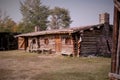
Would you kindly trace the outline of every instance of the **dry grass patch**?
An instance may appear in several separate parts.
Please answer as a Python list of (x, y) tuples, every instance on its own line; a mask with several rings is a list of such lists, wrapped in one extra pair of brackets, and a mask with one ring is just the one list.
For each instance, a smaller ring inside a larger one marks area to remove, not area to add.
[(110, 59), (108, 58), (96, 57), (98, 58), (87, 58), (83, 57), (79, 58), (69, 57), (57, 56), (52, 54), (50, 55), (41, 54), (31, 53), (27, 53), (23, 51), (15, 50), (17, 51), (6, 51), (0, 52), (0, 80), (108, 80), (108, 75), (107, 77), (109, 70), (110, 72)]

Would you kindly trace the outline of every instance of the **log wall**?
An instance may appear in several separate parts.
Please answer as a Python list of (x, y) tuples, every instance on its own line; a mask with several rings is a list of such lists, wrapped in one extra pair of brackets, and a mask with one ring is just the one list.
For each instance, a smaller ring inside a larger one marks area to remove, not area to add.
[(68, 35), (63, 35), (62, 38), (62, 51), (64, 55), (65, 53), (69, 55), (69, 54), (73, 54), (73, 45), (72, 36)]
[[(44, 37), (40, 37), (39, 39), (40, 45), (40, 49), (41, 47), (44, 48), (49, 48), (53, 50), (51, 51), (55, 51), (55, 37), (53, 36), (42, 36)], [(45, 39), (48, 40), (48, 44), (45, 44)]]
[[(105, 31), (104, 27), (106, 26), (102, 27), (99, 29), (95, 28), (97, 29), (89, 30), (85, 30), (82, 34), (82, 39), (80, 51), (80, 54), (84, 56), (93, 55), (97, 55), (108, 56), (109, 52), (110, 52), (112, 44), (111, 46), (111, 36), (107, 36), (109, 37), (107, 38), (104, 36), (105, 32)], [(109, 49), (110, 47), (110, 50)]]
[[(34, 43), (37, 47), (38, 48), (49, 48), (53, 50), (51, 51), (55, 51), (55, 37), (53, 36), (42, 36), (36, 37), (37, 36), (33, 37), (29, 37), (28, 40), (28, 46), (30, 49), (32, 41), (35, 40), (35, 43)], [(48, 41), (47, 45), (45, 41), (46, 40)]]
[(18, 33), (13, 33), (5, 32), (0, 32), (0, 51), (5, 50), (12, 50), (17, 49), (18, 43), (17, 44), (17, 40), (18, 39), (14, 38), (14, 34), (15, 35)]
[[(30, 48), (32, 41), (35, 40), (35, 45), (39, 48), (43, 48), (50, 49), (53, 51), (51, 52), (58, 53), (60, 52), (61, 54), (62, 52), (67, 53), (72, 53), (73, 55), (73, 44), (71, 35), (67, 35), (69, 34), (65, 35), (47, 35), (41, 36), (35, 37), (37, 36), (33, 37), (29, 37), (28, 40), (28, 47)], [(45, 39), (46, 40), (48, 41), (46, 45)]]

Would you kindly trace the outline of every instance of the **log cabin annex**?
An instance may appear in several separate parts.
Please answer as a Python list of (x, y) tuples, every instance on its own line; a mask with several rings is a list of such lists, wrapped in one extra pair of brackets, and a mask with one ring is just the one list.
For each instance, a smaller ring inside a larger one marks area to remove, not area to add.
[(21, 49), (26, 50), (31, 52), (35, 51), (36, 52), (41, 52), (43, 53), (47, 51), (50, 53), (55, 53), (60, 55), (61, 54), (65, 55), (80, 56), (97, 55), (101, 55), (105, 56), (106, 55), (110, 55), (111, 51), (111, 45), (112, 31), (112, 27), (109, 23), (109, 15), (108, 13), (104, 13), (99, 15), (99, 24), (94, 25), (90, 25), (81, 27), (75, 27), (66, 29), (52, 30), (41, 31), (37, 31), (37, 27), (36, 30), (35, 32), (34, 32), (22, 34), (16, 36), (18, 39), (18, 49)]
[(0, 51), (9, 50), (13, 50), (17, 49), (18, 43), (17, 45), (17, 40), (14, 36), (19, 34), (20, 33), (8, 32), (0, 32)]

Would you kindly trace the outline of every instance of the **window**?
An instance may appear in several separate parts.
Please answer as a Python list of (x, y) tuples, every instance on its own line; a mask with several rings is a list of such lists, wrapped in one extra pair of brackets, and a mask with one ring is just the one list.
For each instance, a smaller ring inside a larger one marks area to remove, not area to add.
[(71, 43), (71, 39), (70, 38), (66, 38), (65, 41), (65, 42), (66, 45), (70, 45)]
[(44, 38), (44, 42), (47, 46), (49, 44), (49, 40), (46, 38), (45, 40)]

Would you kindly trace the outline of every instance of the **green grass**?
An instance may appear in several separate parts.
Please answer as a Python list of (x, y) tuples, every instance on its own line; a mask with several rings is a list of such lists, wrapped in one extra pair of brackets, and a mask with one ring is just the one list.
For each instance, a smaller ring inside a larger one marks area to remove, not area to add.
[(70, 57), (56, 56), (52, 54), (52, 55), (39, 54), (33, 53), (27, 53), (23, 51), (15, 50), (17, 51), (6, 51), (0, 52), (0, 80), (108, 80), (108, 74), (110, 71), (110, 58), (106, 58), (100, 57), (93, 58), (79, 57), (81, 58)]

